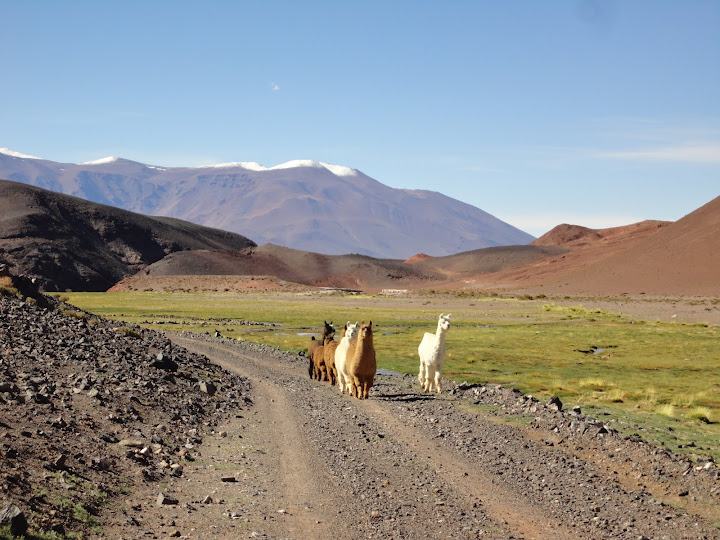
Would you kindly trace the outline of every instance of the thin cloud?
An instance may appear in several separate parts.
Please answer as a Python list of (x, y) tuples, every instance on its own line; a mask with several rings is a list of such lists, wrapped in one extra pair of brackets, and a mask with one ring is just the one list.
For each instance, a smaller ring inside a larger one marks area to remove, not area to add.
[(279, 85), (273, 82), (271, 82), (270, 85), (272, 91), (279, 91), (280, 89)]
[(597, 153), (595, 157), (610, 159), (652, 162), (712, 163), (720, 163), (720, 144), (711, 144), (707, 145), (685, 146), (669, 147), (638, 151), (611, 152)]

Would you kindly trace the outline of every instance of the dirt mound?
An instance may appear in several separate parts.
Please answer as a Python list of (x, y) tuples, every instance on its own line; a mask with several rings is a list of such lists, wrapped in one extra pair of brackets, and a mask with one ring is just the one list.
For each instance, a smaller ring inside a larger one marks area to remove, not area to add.
[(599, 240), (601, 236), (598, 231), (583, 226), (566, 224), (562, 224), (557, 226), (542, 236), (530, 243), (531, 245), (554, 246), (565, 246), (579, 242), (590, 242), (594, 240)]
[(175, 251), (191, 249), (239, 249), (254, 245), (252, 241), (240, 235), (197, 225), (171, 218), (151, 217), (18, 183), (0, 180), (0, 263), (5, 263), (12, 267), (15, 274), (23, 274), (36, 279), (43, 290), (106, 290), (118, 281)]
[(604, 244), (615, 242), (630, 242), (645, 237), (670, 224), (672, 222), (651, 220), (647, 220), (638, 223), (617, 227), (601, 229), (591, 229), (584, 226), (563, 224), (558, 226), (531, 243), (531, 245), (544, 246), (562, 246), (571, 249), (600, 247)]
[(432, 257), (424, 253), (421, 253), (414, 255), (403, 262), (407, 264), (411, 264), (431, 258)]

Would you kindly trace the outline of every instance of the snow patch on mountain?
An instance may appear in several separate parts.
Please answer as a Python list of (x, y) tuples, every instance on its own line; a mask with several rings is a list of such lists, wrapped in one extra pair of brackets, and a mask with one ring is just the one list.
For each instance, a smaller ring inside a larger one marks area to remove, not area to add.
[(347, 167), (309, 160), (292, 160), (281, 164), (270, 167), (266, 167), (256, 162), (233, 162), (210, 165), (197, 168), (241, 168), (258, 172), (304, 167), (322, 169), (326, 169), (338, 176), (356, 176), (357, 170)]
[(338, 176), (352, 176), (357, 174), (356, 170), (347, 167), (309, 160), (293, 160), (282, 164), (280, 164), (270, 168), (270, 170), (274, 170), (296, 168), (302, 167), (317, 168), (324, 168)]
[(239, 167), (247, 170), (258, 171), (264, 171), (269, 169), (256, 162), (228, 162), (230, 163), (225, 163), (210, 165), (203, 167), (198, 168), (235, 168)]
[(8, 148), (0, 148), (0, 153), (13, 157), (23, 158), (28, 159), (36, 159), (40, 160), (44, 158), (42, 158), (25, 154), (23, 154), (19, 152), (14, 151)]
[(116, 156), (110, 156), (96, 160), (80, 163), (83, 165), (96, 165), (103, 164), (112, 163), (119, 160), (120, 158)]

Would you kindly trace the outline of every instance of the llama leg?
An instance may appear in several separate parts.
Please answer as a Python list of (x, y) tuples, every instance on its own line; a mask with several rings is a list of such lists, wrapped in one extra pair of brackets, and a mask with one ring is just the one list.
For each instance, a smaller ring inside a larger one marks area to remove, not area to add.
[(373, 385), (373, 381), (374, 380), (370, 379), (365, 383), (364, 396), (364, 398), (367, 399), (369, 395), (369, 392)]
[(441, 372), (438, 370), (435, 371), (434, 381), (435, 387), (437, 391), (438, 394), (440, 394), (442, 390), (441, 387)]
[(425, 385), (424, 384), (425, 379), (424, 374), (424, 367), (422, 362), (421, 360), (419, 367), (418, 380), (421, 386)]
[(430, 392), (431, 388), (432, 380), (430, 376), (430, 368), (427, 364), (423, 364), (423, 380), (422, 387), (424, 392)]
[(314, 377), (314, 363), (311, 357), (309, 360), (309, 371), (308, 369), (309, 376), (312, 380)]

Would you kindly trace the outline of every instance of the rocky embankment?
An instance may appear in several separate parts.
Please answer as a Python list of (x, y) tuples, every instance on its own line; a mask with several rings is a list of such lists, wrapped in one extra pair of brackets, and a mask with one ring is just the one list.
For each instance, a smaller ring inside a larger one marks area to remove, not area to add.
[(247, 406), (248, 381), (211, 364), (206, 358), (175, 346), (161, 334), (101, 319), (43, 296), (40, 303), (37, 299), (0, 296), (0, 482), (3, 531), (16, 534), (54, 531), (61, 536), (71, 533), (93, 536), (107, 519), (107, 512), (122, 514), (126, 499), (139, 484), (159, 483), (166, 477), (183, 475), (183, 464), (193, 461), (195, 452), (219, 422)]

